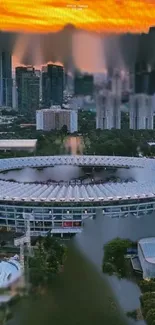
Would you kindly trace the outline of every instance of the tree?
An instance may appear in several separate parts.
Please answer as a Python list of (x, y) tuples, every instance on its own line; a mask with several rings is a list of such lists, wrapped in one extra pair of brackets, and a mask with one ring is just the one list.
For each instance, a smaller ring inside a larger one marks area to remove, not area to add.
[(146, 321), (148, 325), (152, 325), (153, 323), (154, 321), (155, 323), (155, 309), (150, 309), (147, 314), (146, 317)]
[(104, 247), (104, 252), (103, 267), (103, 271), (105, 272), (109, 269), (111, 273), (112, 271), (112, 267), (110, 268), (108, 264), (112, 264), (113, 268), (114, 266), (116, 271), (121, 277), (125, 276), (126, 269), (125, 264), (125, 257), (124, 257), (127, 251), (127, 247), (128, 248), (132, 246), (132, 242), (130, 240), (126, 239), (123, 239), (117, 238), (107, 243)]
[(63, 134), (67, 134), (68, 132), (68, 130), (67, 125), (63, 125), (62, 129), (61, 127), (61, 131)]
[(144, 293), (144, 294), (140, 296), (140, 300), (142, 307), (146, 304), (144, 303), (147, 303), (147, 301), (151, 301), (153, 299), (154, 301), (155, 297), (155, 293), (151, 292), (148, 292)]
[(62, 265), (64, 264), (64, 262), (66, 255), (66, 247), (49, 235), (47, 237), (43, 238), (44, 237), (39, 237), (37, 243), (37, 247), (34, 251), (34, 256), (30, 258), (29, 263), (30, 273), (30, 277), (32, 284), (36, 286), (39, 285), (45, 284), (51, 281), (54, 275), (58, 274)]
[(119, 258), (119, 255), (123, 255), (123, 257), (126, 253), (128, 247), (129, 248), (131, 246), (132, 242), (130, 240), (126, 239), (116, 238), (111, 241), (104, 246), (104, 255), (106, 259), (115, 259)]
[(141, 280), (139, 284), (142, 291), (143, 292), (154, 292), (155, 290), (155, 280), (153, 279), (149, 280), (151, 281), (142, 280), (142, 282)]
[(154, 309), (155, 311), (155, 297), (153, 300), (145, 301), (145, 303), (143, 307), (143, 313), (145, 317), (146, 317), (146, 316), (149, 311), (149, 310)]

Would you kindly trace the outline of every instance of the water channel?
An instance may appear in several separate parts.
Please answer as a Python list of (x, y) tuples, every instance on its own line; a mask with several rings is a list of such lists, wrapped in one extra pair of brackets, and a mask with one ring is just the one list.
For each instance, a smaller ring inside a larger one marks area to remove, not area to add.
[(120, 280), (114, 276), (110, 277), (102, 274), (101, 266), (103, 255), (103, 245), (108, 241), (116, 237), (124, 237), (136, 240), (143, 237), (155, 235), (155, 215), (145, 217), (138, 219), (134, 217), (123, 219), (112, 219), (98, 214), (96, 220), (86, 220), (83, 233), (73, 238), (68, 244), (68, 256), (63, 273), (58, 277), (53, 286), (45, 295), (36, 299), (32, 297), (26, 300), (21, 301), (16, 305), (14, 313), (14, 319), (9, 322), (9, 325), (48, 325), (52, 324), (57, 325), (95, 325), (103, 324), (108, 325), (144, 325), (145, 321), (135, 321), (126, 317), (126, 312), (135, 309), (139, 307), (139, 299), (140, 291), (134, 280)]

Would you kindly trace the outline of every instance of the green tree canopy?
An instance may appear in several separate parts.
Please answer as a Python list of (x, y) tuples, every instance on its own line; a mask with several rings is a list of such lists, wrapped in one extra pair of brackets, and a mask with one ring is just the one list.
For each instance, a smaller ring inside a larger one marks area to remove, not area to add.
[(57, 274), (60, 270), (61, 266), (64, 264), (64, 260), (66, 256), (66, 247), (55, 239), (49, 235), (50, 236), (44, 237), (46, 238), (40, 237), (38, 239), (37, 244), (37, 248), (34, 249), (34, 256), (30, 258), (29, 262), (30, 272), (30, 278), (33, 284), (35, 285), (44, 284), (52, 280), (53, 276)]

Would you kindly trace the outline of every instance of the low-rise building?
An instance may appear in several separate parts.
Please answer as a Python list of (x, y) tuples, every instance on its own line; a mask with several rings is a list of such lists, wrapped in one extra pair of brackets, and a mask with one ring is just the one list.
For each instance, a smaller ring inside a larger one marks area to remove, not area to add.
[(23, 274), (21, 266), (18, 258), (16, 256), (13, 257), (7, 260), (2, 260), (0, 263), (0, 291), (1, 289), (0, 297), (0, 304), (6, 303), (9, 301), (16, 295), (21, 284), (20, 283), (21, 278)]
[(37, 140), (37, 139), (10, 139), (5, 140), (0, 140), (0, 151), (21, 151), (19, 150), (23, 151), (34, 152), (36, 150)]
[(58, 109), (45, 109), (41, 110), (38, 110), (36, 113), (36, 129), (39, 130), (48, 131), (55, 130), (59, 130), (65, 125), (66, 125), (69, 132), (72, 133), (77, 132), (78, 128), (78, 116), (77, 111), (72, 110)]
[(144, 238), (138, 241), (138, 255), (142, 269), (143, 273), (143, 277), (144, 279), (148, 279), (155, 278), (155, 237), (152, 237), (148, 238)]

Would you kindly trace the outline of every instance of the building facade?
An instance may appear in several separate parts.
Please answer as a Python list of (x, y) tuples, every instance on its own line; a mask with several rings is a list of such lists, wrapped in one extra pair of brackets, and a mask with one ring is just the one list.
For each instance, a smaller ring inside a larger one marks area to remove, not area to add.
[(21, 112), (22, 102), (22, 74), (27, 72), (27, 67), (25, 67), (19, 66), (21, 67), (16, 67), (15, 72), (16, 83), (17, 89), (17, 104), (19, 112)]
[(142, 62), (136, 62), (135, 67), (135, 93), (138, 94), (148, 93), (149, 78), (148, 67), (146, 62), (144, 61), (140, 61)]
[(0, 151), (5, 151), (3, 152), (12, 151), (23, 151), (34, 152), (36, 149), (37, 144), (37, 140), (35, 139), (9, 139), (11, 140), (5, 139), (7, 140), (0, 140)]
[(59, 65), (49, 64), (48, 63), (47, 68), (48, 77), (50, 81), (50, 100), (52, 105), (62, 105), (63, 101), (64, 82), (64, 70), (63, 66)]
[(20, 114), (27, 115), (30, 117), (35, 118), (36, 111), (39, 107), (40, 87), (40, 79), (36, 73), (34, 68), (30, 66), (26, 66), (28, 67), (17, 67), (16, 70), (16, 82), (17, 86), (18, 102), (18, 109)]
[(149, 82), (149, 93), (148, 91), (149, 95), (154, 95), (155, 93), (155, 69), (154, 67), (150, 73)]
[(18, 97), (17, 90), (16, 81), (17, 80), (13, 79), (12, 94), (12, 107), (13, 109), (17, 109), (18, 107)]
[(51, 103), (50, 86), (50, 79), (48, 75), (47, 71), (43, 71), (42, 74), (41, 80), (42, 90), (42, 105), (46, 107), (46, 108), (50, 107)]
[(113, 129), (111, 128), (120, 129), (121, 127), (121, 109), (120, 111), (121, 105), (121, 97), (117, 95), (110, 93), (112, 92), (106, 91), (108, 92), (104, 92), (97, 94), (96, 99), (96, 128), (105, 129)]
[(93, 75), (85, 74), (83, 75), (79, 73), (76, 73), (74, 79), (74, 94), (77, 96), (83, 95), (84, 96), (92, 96), (94, 91), (94, 79)]
[(23, 74), (22, 83), (22, 108), (21, 112), (25, 115), (31, 116), (33, 119), (35, 116), (37, 108), (38, 110), (39, 104), (39, 78), (33, 74), (29, 74), (25, 73), (27, 74)]
[(153, 95), (155, 92), (155, 67), (153, 66), (151, 67), (146, 64), (146, 62), (140, 62), (135, 64), (135, 93), (138, 94), (144, 94)]
[(0, 106), (8, 107), (12, 107), (12, 59), (11, 54), (12, 53), (3, 51), (4, 52), (0, 52)]
[(154, 98), (153, 96), (149, 96), (145, 94), (134, 94), (136, 95), (131, 95), (129, 101), (130, 124), (130, 129), (136, 129), (134, 130), (143, 129), (153, 129), (153, 122), (154, 108), (153, 110), (154, 102)]
[(42, 110), (38, 110), (36, 113), (36, 126), (37, 130), (42, 130), (46, 131), (55, 130), (55, 129), (59, 130), (65, 125), (66, 125), (68, 130), (70, 133), (77, 132), (78, 128), (78, 116), (76, 111), (60, 109), (44, 109)]
[(142, 269), (143, 273), (143, 279), (151, 279), (155, 277), (155, 239), (154, 237), (150, 238), (144, 238), (138, 241), (138, 255)]
[(120, 71), (115, 71), (113, 76), (112, 79), (111, 89), (112, 93), (113, 94), (117, 96), (120, 96), (121, 98), (122, 92), (122, 81), (121, 76), (119, 72)]

